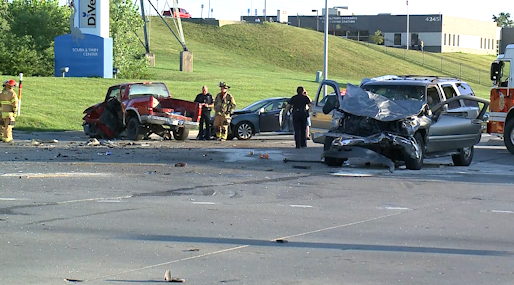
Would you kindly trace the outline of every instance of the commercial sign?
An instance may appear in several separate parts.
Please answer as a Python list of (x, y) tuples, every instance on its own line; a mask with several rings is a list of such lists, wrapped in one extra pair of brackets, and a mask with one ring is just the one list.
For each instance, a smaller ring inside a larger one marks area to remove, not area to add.
[[(357, 16), (332, 16), (330, 17), (329, 18), (329, 24), (354, 24), (357, 22), (358, 18)], [(323, 18), (322, 16), (321, 21), (324, 22), (324, 17)]]
[(84, 0), (80, 1), (80, 12), (79, 16), (80, 20), (80, 28), (96, 28), (97, 22), (97, 1), (95, 0)]

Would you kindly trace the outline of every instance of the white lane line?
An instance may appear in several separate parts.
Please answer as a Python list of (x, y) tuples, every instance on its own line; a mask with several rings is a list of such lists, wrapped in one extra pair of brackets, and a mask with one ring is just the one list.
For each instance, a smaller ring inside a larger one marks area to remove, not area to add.
[(297, 208), (311, 208), (314, 206), (308, 205), (290, 205), (290, 207)]
[(78, 203), (83, 202), (106, 201), (121, 200), (133, 198), (132, 196), (124, 196), (120, 197), (116, 197), (100, 198), (91, 198), (85, 199), (73, 200), (57, 202), (54, 204), (60, 205), (65, 204)]
[(401, 207), (385, 207), (385, 209), (390, 210), (410, 210), (409, 208)]
[(79, 173), (71, 172), (67, 173), (65, 172), (62, 172), (58, 173), (8, 173), (0, 174), (0, 177), (17, 177), (38, 178), (45, 178), (66, 177), (104, 177), (111, 176), (111, 174), (103, 173)]
[(192, 204), (203, 205), (215, 205), (215, 203), (213, 202), (192, 202)]
[(514, 213), (514, 211), (510, 210), (492, 210), (489, 212), (496, 213), (507, 213), (511, 214)]
[(25, 201), (30, 199), (22, 198), (0, 198), (0, 201)]
[[(83, 280), (86, 282), (90, 281), (94, 281), (113, 277), (130, 273), (158, 267), (175, 263), (201, 258), (212, 255), (224, 253), (245, 248), (250, 247), (250, 245), (244, 245), (235, 247), (217, 251), (207, 253), (195, 256), (170, 261), (162, 263), (134, 269), (132, 270), (126, 271), (104, 276), (101, 276), (93, 279)], [(317, 233), (330, 230), (361, 224), (386, 218), (404, 213), (404, 211), (378, 217), (341, 225), (326, 228), (294, 235), (284, 237), (270, 240), (272, 242), (277, 240), (295, 237), (302, 236), (314, 233)]]
[(110, 278), (113, 277), (120, 275), (124, 275), (129, 273), (155, 268), (161, 266), (167, 265), (180, 262), (185, 261), (201, 258), (212, 255), (228, 252), (248, 247), (251, 245), (242, 245), (244, 246), (240, 246), (222, 250), (207, 253), (199, 255), (170, 261), (162, 263), (139, 268), (114, 274), (102, 276), (93, 279), (85, 280), (83, 280), (87, 282), (89, 281), (93, 281)]

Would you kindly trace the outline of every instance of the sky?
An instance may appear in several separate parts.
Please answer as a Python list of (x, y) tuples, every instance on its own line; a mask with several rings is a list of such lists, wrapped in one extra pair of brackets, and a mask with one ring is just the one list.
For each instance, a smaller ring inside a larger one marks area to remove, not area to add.
[[(327, 0), (329, 8), (337, 6), (348, 6), (349, 10), (356, 15), (375, 15), (379, 13), (390, 13), (396, 15), (415, 14), (440, 14), (492, 22), (492, 15), (497, 15), (502, 12), (507, 12), (511, 14), (511, 19), (514, 19), (514, 0), (493, 1), (475, 0), (432, 0), (428, 1), (414, 0), (408, 0), (408, 7), (405, 0)], [(213, 10), (212, 15), (216, 19), (231, 20), (239, 20), (241, 16), (248, 15), (248, 9), (252, 9), (251, 15), (255, 15), (255, 9), (258, 9), (258, 15), (262, 15), (266, 1), (267, 15), (277, 15), (277, 10), (285, 10), (290, 15), (317, 15), (311, 10), (319, 10), (319, 15), (325, 6), (325, 0), (202, 0), (178, 0), (179, 7), (184, 8), (195, 18), (208, 16), (208, 6)], [(169, 5), (172, 6), (172, 0), (149, 0), (162, 11)], [(61, 4), (65, 4), (67, 0), (59, 0)], [(141, 0), (131, 0), (139, 4)], [(148, 0), (143, 1), (148, 4)]]

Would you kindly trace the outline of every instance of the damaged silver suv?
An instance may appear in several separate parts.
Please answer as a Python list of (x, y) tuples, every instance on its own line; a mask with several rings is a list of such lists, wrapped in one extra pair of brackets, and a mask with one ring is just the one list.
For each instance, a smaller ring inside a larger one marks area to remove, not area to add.
[(387, 166), (392, 172), (398, 162), (403, 162), (408, 169), (417, 170), (421, 169), (425, 158), (451, 155), (454, 165), (461, 166), (469, 166), (473, 158), (474, 147), (481, 139), (481, 126), (489, 101), (475, 96), (469, 85), (455, 78), (428, 76), (385, 76), (377, 78), (363, 80), (360, 86), (347, 85), (346, 95), (325, 97), (324, 94), (341, 94), (339, 83), (327, 79), (320, 84), (314, 103), (315, 108), (323, 108), (324, 114), (332, 113), (332, 128), (326, 133), (314, 134), (314, 142), (324, 144), (323, 158), (326, 164), (332, 166), (341, 166), (343, 162), (351, 158), (362, 158), (368, 162), (377, 162)]

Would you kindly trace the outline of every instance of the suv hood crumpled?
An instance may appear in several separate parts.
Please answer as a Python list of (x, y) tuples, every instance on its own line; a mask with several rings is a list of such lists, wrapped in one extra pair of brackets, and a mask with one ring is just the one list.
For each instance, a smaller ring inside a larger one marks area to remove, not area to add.
[(346, 94), (340, 105), (340, 109), (346, 112), (357, 116), (368, 117), (384, 122), (399, 120), (420, 114), (425, 104), (423, 101), (415, 100), (391, 100), (383, 96), (366, 91), (354, 85), (348, 84)]

